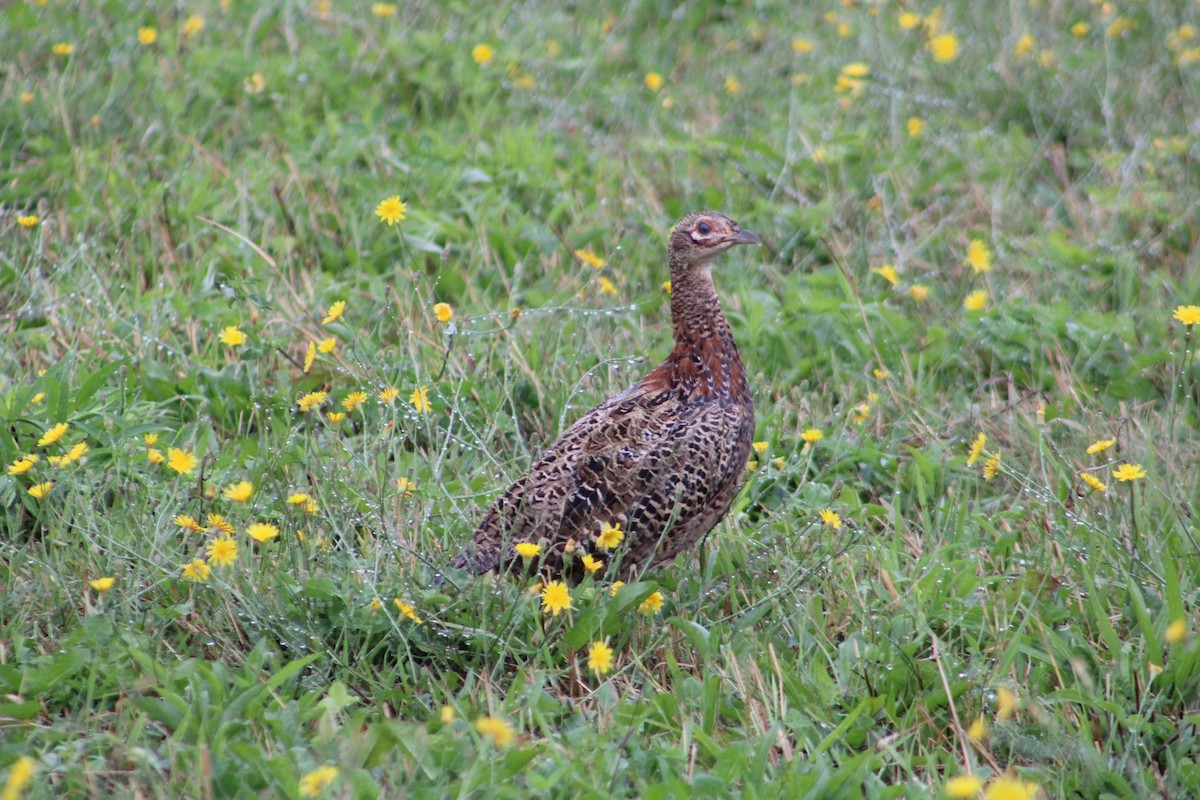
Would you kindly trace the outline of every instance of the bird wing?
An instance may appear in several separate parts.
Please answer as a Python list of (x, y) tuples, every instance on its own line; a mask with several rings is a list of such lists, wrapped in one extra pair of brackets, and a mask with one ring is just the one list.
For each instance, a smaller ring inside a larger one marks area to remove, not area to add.
[(667, 394), (637, 387), (598, 406), (567, 429), (491, 507), (476, 532), (471, 546), (453, 562), (453, 566), (483, 573), (512, 558), (512, 542), (546, 540), (552, 544), (548, 556), (556, 562), (568, 540), (588, 542), (599, 532), (599, 522), (623, 523), (630, 538), (635, 531), (657, 538), (675, 513), (677, 501), (702, 504), (713, 487), (705, 487), (703, 478), (711, 474), (719, 448), (707, 446), (693, 435), (697, 414), (704, 414), (706, 404), (685, 404)]

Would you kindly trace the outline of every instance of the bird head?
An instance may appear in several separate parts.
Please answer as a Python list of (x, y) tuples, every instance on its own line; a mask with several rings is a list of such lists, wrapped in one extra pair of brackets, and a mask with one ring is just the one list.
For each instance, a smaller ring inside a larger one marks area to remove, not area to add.
[(680, 259), (692, 265), (705, 264), (721, 253), (738, 244), (761, 244), (760, 239), (723, 214), (715, 211), (705, 211), (690, 214), (679, 221), (672, 230), (669, 241), (672, 260)]

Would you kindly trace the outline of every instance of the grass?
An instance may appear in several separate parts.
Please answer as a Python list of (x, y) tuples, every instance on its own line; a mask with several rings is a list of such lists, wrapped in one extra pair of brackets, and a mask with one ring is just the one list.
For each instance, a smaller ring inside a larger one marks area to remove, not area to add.
[[(1198, 7), (1165, 2), (896, 5), (884, 3), (605, 3), (595, 11), (532, 3), (403, 5), (381, 18), (366, 4), (199, 2), (188, 5), (15, 2), (0, 12), (8, 62), (0, 67), (0, 478), (0, 773), (9, 781), (34, 759), (27, 796), (248, 796), (943, 797), (955, 776), (975, 774), (993, 797), (1175, 798), (1200, 794), (1197, 471), (1198, 386), (1192, 328), (1171, 315), (1200, 298), (1197, 207)], [(573, 610), (552, 616), (518, 578), (432, 581), (468, 538), (486, 503), (580, 412), (631, 383), (669, 349), (664, 234), (681, 214), (709, 206), (729, 213), (767, 244), (723, 259), (716, 279), (751, 374), (764, 450), (731, 513), (698, 551), (613, 594), (603, 578), (572, 587)], [(225, 567), (208, 558), (215, 531), (187, 531), (175, 519), (215, 513), (234, 526), (237, 557)], [(198, 458), (186, 475), (148, 457), (175, 447)], [(588, 668), (590, 644), (610, 644), (616, 669), (600, 676)], [(393, 228), (372, 214), (391, 195), (409, 207)], [(932, 35), (956, 36), (954, 59), (933, 59)], [(260, 544), (246, 533), (253, 522), (277, 525), (279, 537)], [(338, 421), (328, 415), (356, 390), (369, 398)], [(987, 272), (966, 263), (974, 239), (990, 254)], [(336, 345), (305, 370), (306, 350), (332, 336)], [(184, 580), (183, 566), (207, 558), (207, 580)], [(49, 462), (83, 441), (88, 450), (66, 466)], [(222, 492), (242, 480), (254, 486), (244, 503)], [(1121, 464), (1142, 465), (1145, 478), (1117, 481)], [(245, 332), (245, 344), (221, 343), (227, 325)], [(330, 396), (306, 412), (298, 400), (320, 390)], [(422, 413), (409, 400), (424, 385), (431, 408)], [(55, 443), (37, 443), (60, 422), (71, 426)], [(495, 52), (483, 66), (471, 54), (482, 42)], [(662, 610), (638, 610), (657, 591)]]

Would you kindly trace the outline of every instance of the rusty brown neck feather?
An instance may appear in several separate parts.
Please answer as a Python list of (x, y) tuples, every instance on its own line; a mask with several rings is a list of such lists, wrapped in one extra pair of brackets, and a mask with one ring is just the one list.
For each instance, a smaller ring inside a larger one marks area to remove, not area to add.
[(647, 382), (678, 392), (689, 399), (714, 398), (720, 400), (743, 401), (750, 395), (742, 362), (728, 323), (723, 313), (708, 265), (689, 263), (684, 253), (672, 248), (670, 255), (672, 289), (671, 306), (675, 345), (671, 355), (647, 377)]

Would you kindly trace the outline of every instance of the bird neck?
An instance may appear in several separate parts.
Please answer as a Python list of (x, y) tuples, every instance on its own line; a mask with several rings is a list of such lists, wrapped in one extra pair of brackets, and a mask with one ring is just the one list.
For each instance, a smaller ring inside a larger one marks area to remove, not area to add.
[(729, 326), (722, 309), (711, 275), (710, 265), (671, 270), (671, 312), (676, 344), (695, 344), (715, 339), (732, 341)]
[(671, 308), (674, 331), (675, 347), (667, 363), (672, 365), (672, 382), (691, 397), (696, 394), (738, 399), (748, 398), (749, 390), (740, 356), (727, 320), (722, 310), (712, 279), (709, 265), (690, 266), (672, 264)]

